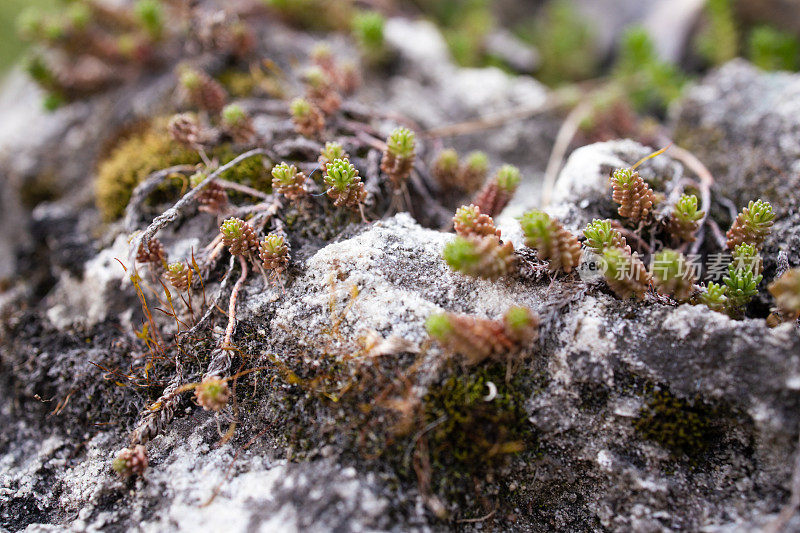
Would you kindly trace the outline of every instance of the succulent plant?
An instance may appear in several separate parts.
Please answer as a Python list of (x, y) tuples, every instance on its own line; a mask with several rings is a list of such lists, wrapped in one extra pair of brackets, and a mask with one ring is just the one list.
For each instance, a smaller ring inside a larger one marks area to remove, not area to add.
[(733, 249), (731, 265), (737, 270), (750, 270), (755, 275), (761, 274), (763, 267), (763, 263), (760, 255), (755, 245), (747, 243), (741, 243)]
[(696, 238), (695, 234), (699, 226), (699, 222), (705, 214), (703, 211), (698, 209), (698, 198), (694, 195), (689, 195), (683, 194), (674, 206), (672, 214), (667, 224), (667, 230), (675, 241), (680, 242), (694, 242)]
[(383, 16), (376, 11), (368, 10), (357, 12), (353, 17), (351, 23), (352, 32), (364, 57), (373, 63), (382, 61), (386, 53), (384, 38), (384, 30), (385, 20)]
[(768, 287), (769, 291), (775, 299), (778, 309), (783, 316), (790, 320), (796, 320), (800, 315), (800, 268), (795, 268), (785, 272), (782, 276), (772, 282)]
[(613, 247), (622, 248), (631, 254), (631, 249), (627, 244), (626, 240), (617, 229), (613, 228), (611, 220), (604, 220), (594, 219), (583, 231), (585, 238), (584, 244), (589, 250), (598, 255), (602, 255), (606, 248)]
[(711, 310), (724, 313), (728, 306), (725, 286), (712, 282), (707, 284), (704, 292), (699, 297), (700, 302), (704, 304)]
[(226, 104), (228, 98), (225, 90), (219, 83), (204, 72), (190, 67), (185, 67), (180, 74), (180, 84), (186, 100), (192, 105), (213, 115), (217, 115), (222, 111)]
[(142, 242), (136, 256), (136, 261), (142, 263), (148, 263), (160, 265), (164, 264), (166, 260), (166, 254), (163, 245), (159, 239), (155, 238), (151, 238), (148, 242)]
[[(229, 199), (226, 191), (215, 179), (203, 186), (203, 190), (197, 195), (196, 199), (200, 205), (199, 210), (205, 212), (218, 215), (225, 213), (229, 206)], [(190, 184), (193, 188), (198, 186), (207, 177), (205, 173), (201, 172), (197, 172), (190, 177)]]
[(468, 154), (462, 168), (460, 169), (459, 188), (468, 193), (473, 193), (480, 190), (487, 178), (489, 167), (489, 158), (483, 151), (473, 151)]
[(222, 117), (221, 124), (225, 132), (232, 137), (235, 142), (245, 144), (252, 142), (255, 136), (255, 131), (252, 119), (247, 114), (238, 104), (228, 104), (222, 111)]
[(432, 174), (442, 189), (446, 190), (461, 189), (459, 167), (459, 157), (457, 152), (452, 149), (447, 149), (438, 153), (432, 167)]
[(258, 242), (254, 228), (249, 223), (237, 218), (228, 218), (220, 225), (220, 231), (223, 237), (224, 246), (228, 246), (229, 250), (232, 255), (248, 255), (255, 254), (258, 250)]
[(581, 257), (581, 248), (576, 237), (566, 230), (560, 222), (542, 211), (534, 210), (523, 215), (520, 220), (520, 224), (525, 237), (525, 245), (536, 250), (540, 259), (549, 261), (549, 268), (551, 272), (562, 270), (567, 273), (579, 265)]
[(328, 164), (338, 159), (345, 159), (349, 160), (349, 156), (341, 144), (337, 142), (326, 142), (318, 159), (319, 165), (324, 169), (326, 169)]
[(164, 275), (170, 284), (178, 290), (182, 292), (188, 291), (191, 283), (192, 273), (190, 268), (185, 263), (179, 262), (175, 262), (169, 264)]
[(195, 389), (195, 398), (197, 402), (204, 410), (218, 412), (226, 406), (229, 400), (231, 393), (227, 381), (216, 376), (206, 376)]
[(728, 270), (728, 275), (723, 278), (723, 282), (726, 286), (727, 308), (728, 313), (734, 318), (739, 318), (743, 316), (745, 307), (758, 292), (757, 288), (763, 277), (761, 274), (755, 275), (750, 268), (738, 269), (731, 263)]
[(666, 249), (654, 254), (652, 262), (651, 271), (654, 285), (661, 294), (672, 296), (677, 302), (686, 302), (693, 292), (696, 279), (695, 275), (683, 254), (674, 250)]
[(290, 105), (290, 109), (294, 125), (297, 132), (306, 137), (313, 137), (320, 133), (325, 126), (325, 122), (322, 114), (317, 107), (304, 98), (295, 98)]
[(171, 137), (177, 142), (185, 146), (193, 148), (197, 147), (200, 143), (201, 139), (202, 129), (197, 117), (193, 114), (189, 113), (181, 113), (173, 116), (169, 122), (168, 127)]
[(493, 217), (497, 216), (506, 206), (515, 192), (521, 180), (519, 169), (511, 165), (503, 165), (497, 172), (492, 180), (486, 184), (476, 197), (474, 203), (480, 208), (481, 212)]
[(632, 297), (639, 299), (643, 298), (652, 280), (650, 274), (635, 252), (632, 254), (622, 248), (613, 247), (605, 249), (602, 255), (601, 268), (606, 282), (618, 297), (625, 299)]
[(113, 461), (111, 467), (120, 477), (126, 478), (132, 476), (142, 476), (148, 465), (148, 461), (145, 447), (140, 444), (131, 447), (122, 449), (118, 452), (116, 457)]
[(261, 258), (263, 267), (267, 270), (272, 270), (278, 273), (283, 271), (290, 260), (289, 247), (284, 237), (277, 234), (271, 233), (264, 237), (259, 245), (259, 257)]
[(448, 265), (454, 270), (470, 276), (488, 279), (496, 279), (510, 273), (514, 267), (516, 259), (513, 246), (510, 242), (502, 243), (496, 236), (478, 237), (474, 236), (466, 237), (459, 236), (445, 246), (443, 256)]
[(282, 194), (291, 201), (293, 201), (307, 194), (305, 187), (306, 177), (304, 173), (298, 171), (296, 167), (284, 162), (272, 168), (272, 186), (274, 191)]
[(312, 67), (306, 71), (304, 78), (306, 85), (306, 98), (321, 111), (324, 115), (330, 115), (338, 111), (341, 105), (341, 98), (336, 90), (334, 83), (330, 75), (318, 67)]
[(391, 181), (393, 187), (397, 190), (404, 184), (411, 172), (415, 158), (416, 141), (415, 134), (406, 128), (395, 128), (388, 138), (381, 163), (381, 170), (388, 175)]
[(727, 233), (727, 247), (732, 250), (739, 244), (744, 243), (748, 243), (753, 245), (759, 249), (766, 238), (769, 234), (774, 221), (774, 215), (772, 207), (770, 203), (759, 199), (756, 201), (750, 201), (747, 207), (743, 208), (735, 220), (732, 226)]
[(466, 315), (450, 313), (442, 313), (431, 315), (426, 322), (426, 328), (430, 336), (442, 345), (444, 349), (452, 354), (462, 356), (467, 365), (474, 365), (488, 359), (506, 360), (531, 344), (538, 338), (538, 330), (539, 320), (536, 314), (524, 307), (513, 307), (507, 311), (502, 321), (492, 320)]
[(457, 234), (464, 237), (471, 236), (477, 236), (479, 237), (492, 235), (500, 238), (500, 230), (496, 228), (492, 218), (486, 215), (481, 213), (479, 208), (475, 204), (471, 204), (458, 208), (453, 219), (454, 228)]
[(613, 200), (619, 204), (618, 215), (637, 221), (644, 219), (649, 213), (656, 198), (652, 190), (636, 171), (630, 168), (619, 168), (614, 171), (611, 178), (613, 189)]
[(334, 200), (334, 204), (338, 207), (343, 207), (357, 208), (361, 205), (367, 196), (357, 169), (346, 159), (337, 159), (327, 165), (324, 181), (328, 187), (327, 192), (328, 196)]

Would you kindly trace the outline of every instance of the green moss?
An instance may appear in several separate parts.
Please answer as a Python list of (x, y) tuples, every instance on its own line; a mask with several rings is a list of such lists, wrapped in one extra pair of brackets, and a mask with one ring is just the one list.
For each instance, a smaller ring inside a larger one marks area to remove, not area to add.
[[(510, 382), (505, 381), (505, 365), (492, 364), (475, 370), (468, 374), (456, 374), (447, 379), (440, 387), (434, 387), (424, 399), (424, 427), (434, 426), (428, 434), (428, 448), (431, 455), (431, 463), (434, 468), (447, 470), (447, 479), (439, 477), (442, 487), (452, 482), (454, 478), (469, 478), (473, 473), (486, 471), (497, 465), (510, 454), (518, 453), (526, 448), (530, 431), (524, 404), (526, 396), (523, 392), (522, 379), (519, 375)], [(490, 402), (485, 399), (490, 390), (489, 381), (497, 388), (497, 394)]]
[(196, 152), (183, 147), (171, 139), (166, 127), (166, 120), (159, 119), (118, 143), (99, 164), (95, 184), (96, 205), (105, 220), (110, 221), (119, 218), (124, 212), (134, 188), (152, 172), (175, 165), (192, 164), (200, 164), (200, 157)]
[(723, 435), (720, 426), (722, 411), (699, 401), (691, 402), (672, 395), (669, 391), (656, 389), (651, 392), (645, 405), (634, 422), (634, 426), (641, 437), (655, 442), (667, 449), (676, 457), (695, 459), (712, 449), (719, 442)]
[[(108, 221), (117, 219), (124, 213), (134, 188), (152, 172), (176, 165), (195, 165), (201, 162), (199, 154), (173, 141), (167, 130), (165, 118), (158, 118), (122, 140), (117, 144), (99, 164), (95, 184), (96, 204), (104, 219)], [(267, 192), (271, 190), (271, 179), (263, 158), (256, 157), (248, 159), (220, 175), (223, 179), (252, 187)], [(221, 165), (231, 161), (239, 154), (233, 151), (230, 145), (224, 144), (209, 152), (209, 157), (217, 159)], [(163, 187), (162, 192), (177, 193), (180, 189), (174, 184)]]

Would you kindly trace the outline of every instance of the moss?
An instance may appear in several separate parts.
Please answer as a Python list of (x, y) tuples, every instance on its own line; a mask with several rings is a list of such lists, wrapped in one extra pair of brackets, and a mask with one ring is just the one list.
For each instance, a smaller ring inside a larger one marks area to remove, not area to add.
[(720, 425), (723, 413), (718, 409), (698, 401), (690, 401), (676, 397), (666, 390), (654, 389), (648, 396), (646, 404), (642, 409), (634, 423), (634, 427), (643, 438), (653, 441), (667, 449), (675, 456), (681, 458), (697, 459), (713, 448), (721, 439), (723, 435)]
[[(428, 446), (431, 456), (431, 464), (436, 469), (445, 470), (449, 480), (442, 479), (442, 485), (450, 484), (453, 477), (469, 477), (474, 473), (490, 469), (503, 461), (507, 456), (525, 450), (530, 431), (524, 404), (526, 396), (523, 392), (519, 375), (510, 382), (505, 381), (505, 365), (493, 364), (466, 374), (458, 373), (450, 377), (439, 387), (434, 387), (424, 399), (424, 418), (422, 427), (435, 426), (428, 434)], [(495, 398), (489, 402), (485, 399), (489, 391), (489, 381), (498, 389)]]
[[(139, 128), (119, 141), (110, 150), (107, 157), (99, 163), (95, 185), (96, 204), (105, 220), (110, 221), (117, 219), (124, 213), (134, 188), (151, 173), (167, 167), (186, 164), (195, 165), (201, 162), (199, 154), (174, 142), (168, 132), (166, 125), (168, 119), (161, 117)], [(271, 179), (264, 159), (256, 157), (247, 160), (222, 174), (223, 179), (252, 187), (264, 191), (271, 190)], [(229, 162), (239, 154), (233, 151), (229, 144), (223, 144), (208, 153), (209, 157), (217, 159), (222, 164)], [(162, 192), (178, 193), (179, 188), (173, 183), (163, 188)]]

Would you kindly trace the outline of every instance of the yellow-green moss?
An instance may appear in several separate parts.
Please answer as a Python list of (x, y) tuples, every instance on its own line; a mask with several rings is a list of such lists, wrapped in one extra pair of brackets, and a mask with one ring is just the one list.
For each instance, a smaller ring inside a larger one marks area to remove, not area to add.
[(643, 438), (656, 442), (678, 457), (696, 458), (714, 446), (722, 437), (722, 431), (720, 427), (721, 411), (698, 401), (693, 402), (673, 396), (669, 391), (656, 389), (650, 393), (647, 402), (634, 422), (634, 427)]
[(96, 204), (106, 222), (120, 217), (124, 212), (134, 188), (152, 172), (172, 166), (186, 164), (198, 164), (200, 160), (199, 154), (180, 145), (172, 140), (168, 132), (165, 119), (158, 119), (148, 126), (120, 141), (99, 164), (95, 186)]
[[(184, 147), (172, 139), (167, 130), (167, 118), (158, 118), (148, 125), (131, 134), (120, 141), (111, 149), (107, 157), (99, 163), (95, 185), (96, 204), (106, 222), (119, 218), (124, 213), (134, 188), (152, 172), (172, 166), (188, 164), (195, 165), (201, 162), (199, 154), (195, 151)], [(245, 185), (266, 192), (271, 191), (271, 178), (268, 169), (271, 165), (265, 158), (255, 157), (246, 160), (221, 175), (223, 179)], [(208, 156), (223, 165), (239, 155), (228, 143), (208, 151)], [(180, 189), (173, 183), (162, 188), (162, 192), (170, 192), (175, 195)]]

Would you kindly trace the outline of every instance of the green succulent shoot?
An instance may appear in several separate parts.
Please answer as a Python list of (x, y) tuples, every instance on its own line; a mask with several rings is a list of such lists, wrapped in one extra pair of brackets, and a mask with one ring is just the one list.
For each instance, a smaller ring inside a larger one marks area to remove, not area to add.
[(290, 186), (294, 184), (298, 170), (294, 165), (290, 165), (285, 162), (283, 162), (273, 167), (272, 171), (272, 175), (277, 184), (273, 184), (273, 186)]
[(325, 184), (339, 192), (346, 192), (356, 181), (356, 169), (347, 159), (337, 159), (328, 164), (324, 178)]
[(517, 306), (509, 308), (504, 316), (504, 322), (508, 329), (510, 329), (512, 333), (517, 333), (525, 330), (530, 327), (535, 320), (535, 317), (527, 307)]
[(775, 216), (771, 204), (768, 202), (760, 199), (756, 201), (750, 201), (747, 206), (739, 213), (732, 226), (727, 234), (728, 240), (727, 244), (729, 249), (734, 249), (738, 244), (745, 243), (750, 243), (759, 248), (770, 232)]
[(155, 40), (160, 39), (163, 33), (164, 27), (164, 16), (162, 6), (159, 0), (138, 0), (135, 5), (134, 10), (137, 17), (141, 25), (150, 37)]
[(449, 242), (445, 247), (443, 253), (443, 257), (447, 264), (454, 270), (460, 272), (472, 271), (481, 262), (481, 253), (476, 245), (475, 241), (456, 236), (454, 240)]
[(387, 148), (389, 153), (395, 157), (405, 159), (414, 155), (416, 146), (416, 141), (415, 134), (406, 128), (400, 127), (393, 130), (387, 140)]
[(261, 246), (263, 250), (265, 250), (271, 254), (278, 255), (283, 255), (288, 249), (288, 247), (283, 236), (275, 233), (270, 233), (262, 239)]
[(705, 305), (711, 310), (719, 312), (725, 312), (727, 305), (726, 286), (711, 282), (710, 282), (705, 288), (705, 292), (702, 293), (699, 298), (701, 303)]
[(198, 171), (193, 174), (189, 179), (190, 185), (193, 188), (197, 187), (207, 176), (205, 173)]
[(320, 67), (314, 66), (307, 69), (304, 73), (303, 77), (306, 83), (311, 87), (316, 89), (323, 88), (329, 85), (329, 81), (328, 77)]
[(489, 164), (489, 159), (487, 154), (481, 151), (473, 151), (468, 154), (465, 161), (465, 168), (470, 172), (478, 174), (485, 174), (488, 172)]
[(428, 317), (425, 324), (426, 330), (431, 337), (439, 341), (442, 341), (451, 335), (454, 330), (453, 326), (449, 317), (446, 313), (436, 313)]
[(698, 209), (698, 198), (694, 195), (683, 194), (676, 203), (674, 207), (673, 216), (678, 220), (685, 223), (690, 223), (699, 221), (704, 216), (704, 212)]
[(653, 255), (652, 275), (654, 284), (660, 292), (672, 296), (679, 302), (686, 301), (692, 293), (695, 277), (683, 254), (675, 250), (665, 249)]
[(752, 271), (754, 275), (760, 274), (762, 270), (762, 260), (755, 245), (748, 243), (743, 243), (736, 246), (732, 255), (732, 265), (735, 270), (748, 270)]
[(445, 149), (439, 153), (434, 166), (443, 172), (454, 174), (458, 171), (459, 163), (459, 156), (455, 149)]
[(511, 194), (515, 192), (521, 180), (520, 170), (515, 166), (506, 164), (501, 167), (496, 174), (495, 181), (499, 189), (504, 192)]
[(723, 282), (726, 287), (726, 294), (728, 301), (728, 307), (729, 313), (733, 316), (741, 316), (745, 307), (749, 302), (758, 292), (757, 288), (763, 277), (761, 274), (754, 275), (753, 271), (748, 269), (736, 269), (732, 263), (728, 271), (728, 275), (723, 278)]
[(614, 247), (625, 246), (625, 241), (619, 231), (613, 228), (610, 220), (601, 220), (595, 219), (587, 225), (583, 232), (586, 239), (584, 245), (595, 254), (602, 255), (605, 249), (609, 247)]
[(552, 230), (551, 218), (547, 213), (537, 210), (533, 210), (524, 214), (520, 219), (520, 225), (525, 236), (526, 242), (535, 242), (540, 243), (544, 247), (550, 247), (556, 236)]
[(340, 143), (336, 142), (327, 142), (321, 152), (321, 157), (325, 160), (330, 162), (339, 159), (346, 159), (346, 153), (343, 147)]
[(223, 108), (222, 117), (223, 124), (229, 127), (234, 127), (239, 126), (247, 122), (248, 117), (242, 107), (237, 104), (230, 104)]
[(203, 83), (203, 79), (200, 73), (196, 70), (190, 67), (186, 67), (181, 69), (179, 81), (180, 85), (189, 91), (194, 91), (199, 89)]
[(613, 171), (612, 176), (612, 182), (624, 189), (629, 188), (634, 182), (636, 173), (633, 169), (629, 168), (618, 168)]
[(220, 231), (224, 237), (228, 239), (233, 240), (241, 239), (243, 235), (243, 225), (240, 219), (234, 218), (229, 218), (222, 223), (220, 227)]
[(473, 228), (477, 222), (480, 215), (480, 211), (478, 207), (473, 204), (470, 204), (459, 207), (456, 211), (454, 218), (454, 224), (469, 228)]
[(304, 98), (300, 97), (294, 99), (290, 104), (290, 111), (293, 117), (297, 119), (301, 119), (309, 117), (312, 113), (312, 106), (310, 102)]

